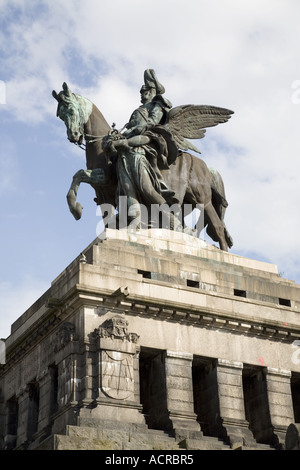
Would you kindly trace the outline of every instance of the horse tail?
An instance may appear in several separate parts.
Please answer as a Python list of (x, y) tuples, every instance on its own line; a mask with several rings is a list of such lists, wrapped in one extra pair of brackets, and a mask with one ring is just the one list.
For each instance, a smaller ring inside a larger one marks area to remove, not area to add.
[[(233, 241), (224, 223), (224, 220), (226, 209), (228, 206), (228, 204), (225, 193), (225, 189), (223, 180), (219, 172), (213, 168), (209, 168), (209, 170), (211, 177), (212, 201), (212, 203), (220, 219), (224, 225), (225, 235), (226, 241), (230, 249), (233, 245)], [(207, 230), (209, 236), (212, 236), (209, 232), (209, 226)]]
[(213, 203), (214, 207), (222, 221), (224, 219), (225, 211), (228, 205), (228, 203), (226, 199), (224, 183), (222, 178), (218, 171), (212, 168), (208, 168), (211, 176), (211, 187), (212, 191)]

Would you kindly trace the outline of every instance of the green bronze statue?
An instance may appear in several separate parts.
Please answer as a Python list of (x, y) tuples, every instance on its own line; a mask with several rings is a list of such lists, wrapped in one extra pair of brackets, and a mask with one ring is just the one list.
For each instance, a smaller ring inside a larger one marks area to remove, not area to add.
[[(207, 128), (227, 122), (233, 112), (224, 108), (202, 105), (184, 105), (173, 108), (171, 102), (164, 96), (165, 90), (163, 86), (158, 80), (153, 69), (147, 69), (144, 73), (144, 83), (140, 91), (142, 104), (132, 114), (128, 122), (121, 131), (109, 126), (99, 109), (87, 99), (72, 92), (67, 84), (63, 83), (63, 90), (58, 94), (53, 90), (53, 96), (58, 102), (57, 115), (66, 123), (68, 140), (81, 146), (85, 140), (87, 169), (78, 171), (74, 176), (67, 197), (70, 210), (77, 220), (81, 217), (83, 207), (76, 201), (78, 188), (81, 182), (89, 183), (95, 189), (96, 195), (95, 201), (103, 209), (104, 203), (106, 212), (109, 205), (117, 207), (121, 196), (127, 197), (128, 223), (139, 218), (142, 206), (148, 208), (153, 206), (168, 207), (176, 205), (180, 208), (189, 207), (191, 211), (200, 205), (204, 208), (204, 224), (210, 237), (219, 243), (221, 249), (226, 251), (234, 244), (224, 222), (224, 216), (227, 205), (223, 181), (220, 174), (215, 170), (209, 169), (203, 160), (187, 152), (189, 150), (201, 153), (189, 139), (200, 139), (204, 137)], [(182, 230), (183, 221), (167, 210), (168, 227), (172, 230)], [(152, 221), (148, 218), (146, 227), (152, 227)]]

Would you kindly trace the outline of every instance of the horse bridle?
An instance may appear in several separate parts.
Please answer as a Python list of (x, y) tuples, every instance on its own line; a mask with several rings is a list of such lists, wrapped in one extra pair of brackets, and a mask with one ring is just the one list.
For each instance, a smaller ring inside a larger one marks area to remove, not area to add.
[[(83, 128), (83, 131), (82, 136), (83, 134), (86, 144), (82, 144), (84, 143), (78, 144), (78, 142), (75, 142), (73, 143), (84, 150), (86, 150), (86, 145), (87, 144), (93, 143), (101, 140), (106, 137), (110, 135), (119, 135), (121, 132), (125, 127), (125, 125), (120, 131), (116, 129), (115, 128), (116, 124), (114, 122), (111, 127), (112, 127), (112, 131), (111, 129), (108, 134), (102, 135), (93, 135), (85, 133)], [(86, 137), (90, 137), (92, 139), (87, 140)]]

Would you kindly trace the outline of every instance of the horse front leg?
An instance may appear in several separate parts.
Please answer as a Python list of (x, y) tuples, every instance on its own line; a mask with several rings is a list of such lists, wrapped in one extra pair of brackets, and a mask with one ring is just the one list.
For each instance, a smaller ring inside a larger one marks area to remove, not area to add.
[(70, 211), (76, 220), (80, 219), (82, 215), (82, 211), (83, 207), (80, 203), (76, 201), (78, 192), (79, 186), (82, 181), (82, 174), (85, 170), (79, 170), (73, 177), (73, 179), (69, 190), (66, 197), (67, 197), (67, 201), (69, 208)]
[(102, 185), (105, 184), (106, 180), (104, 172), (102, 169), (86, 170), (80, 169), (74, 176), (69, 190), (67, 194), (67, 201), (70, 211), (76, 220), (80, 219), (82, 215), (82, 211), (83, 207), (77, 200), (77, 195), (80, 184), (83, 182), (90, 184)]

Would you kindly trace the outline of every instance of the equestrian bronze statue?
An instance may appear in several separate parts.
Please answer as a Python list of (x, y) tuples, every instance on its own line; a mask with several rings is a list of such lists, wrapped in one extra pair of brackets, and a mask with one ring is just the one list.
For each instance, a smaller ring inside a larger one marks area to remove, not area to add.
[[(150, 216), (145, 222), (145, 218), (141, 218), (142, 208), (150, 209), (157, 206), (162, 207), (171, 230), (181, 230), (194, 235), (193, 231), (184, 226), (184, 220), (177, 214), (184, 208), (184, 216), (201, 205), (204, 211), (204, 225), (209, 236), (225, 251), (234, 244), (224, 222), (225, 212), (227, 205), (223, 181), (217, 170), (209, 169), (203, 160), (187, 151), (201, 152), (189, 139), (200, 139), (204, 137), (206, 128), (227, 122), (233, 113), (231, 110), (213, 106), (199, 105), (186, 105), (174, 107), (164, 95), (165, 89), (157, 79), (154, 69), (147, 69), (144, 74), (144, 84), (141, 89), (141, 106), (133, 112), (128, 122), (120, 131), (109, 125), (97, 107), (90, 100), (72, 92), (65, 82), (61, 93), (51, 92), (58, 102), (57, 116), (65, 122), (69, 141), (85, 148), (86, 158), (86, 169), (81, 169), (74, 175), (67, 197), (69, 208), (76, 220), (81, 219), (82, 208), (77, 199), (77, 194), (80, 183), (84, 182), (90, 184), (95, 190), (95, 201), (101, 208), (104, 203), (106, 212), (111, 206), (111, 218), (115, 211), (120, 212), (119, 202), (121, 197), (126, 198), (127, 210), (126, 224), (130, 225), (133, 219), (142, 221), (138, 228), (158, 227)], [(173, 211), (167, 208), (180, 208)], [(160, 227), (165, 228), (159, 221)]]

